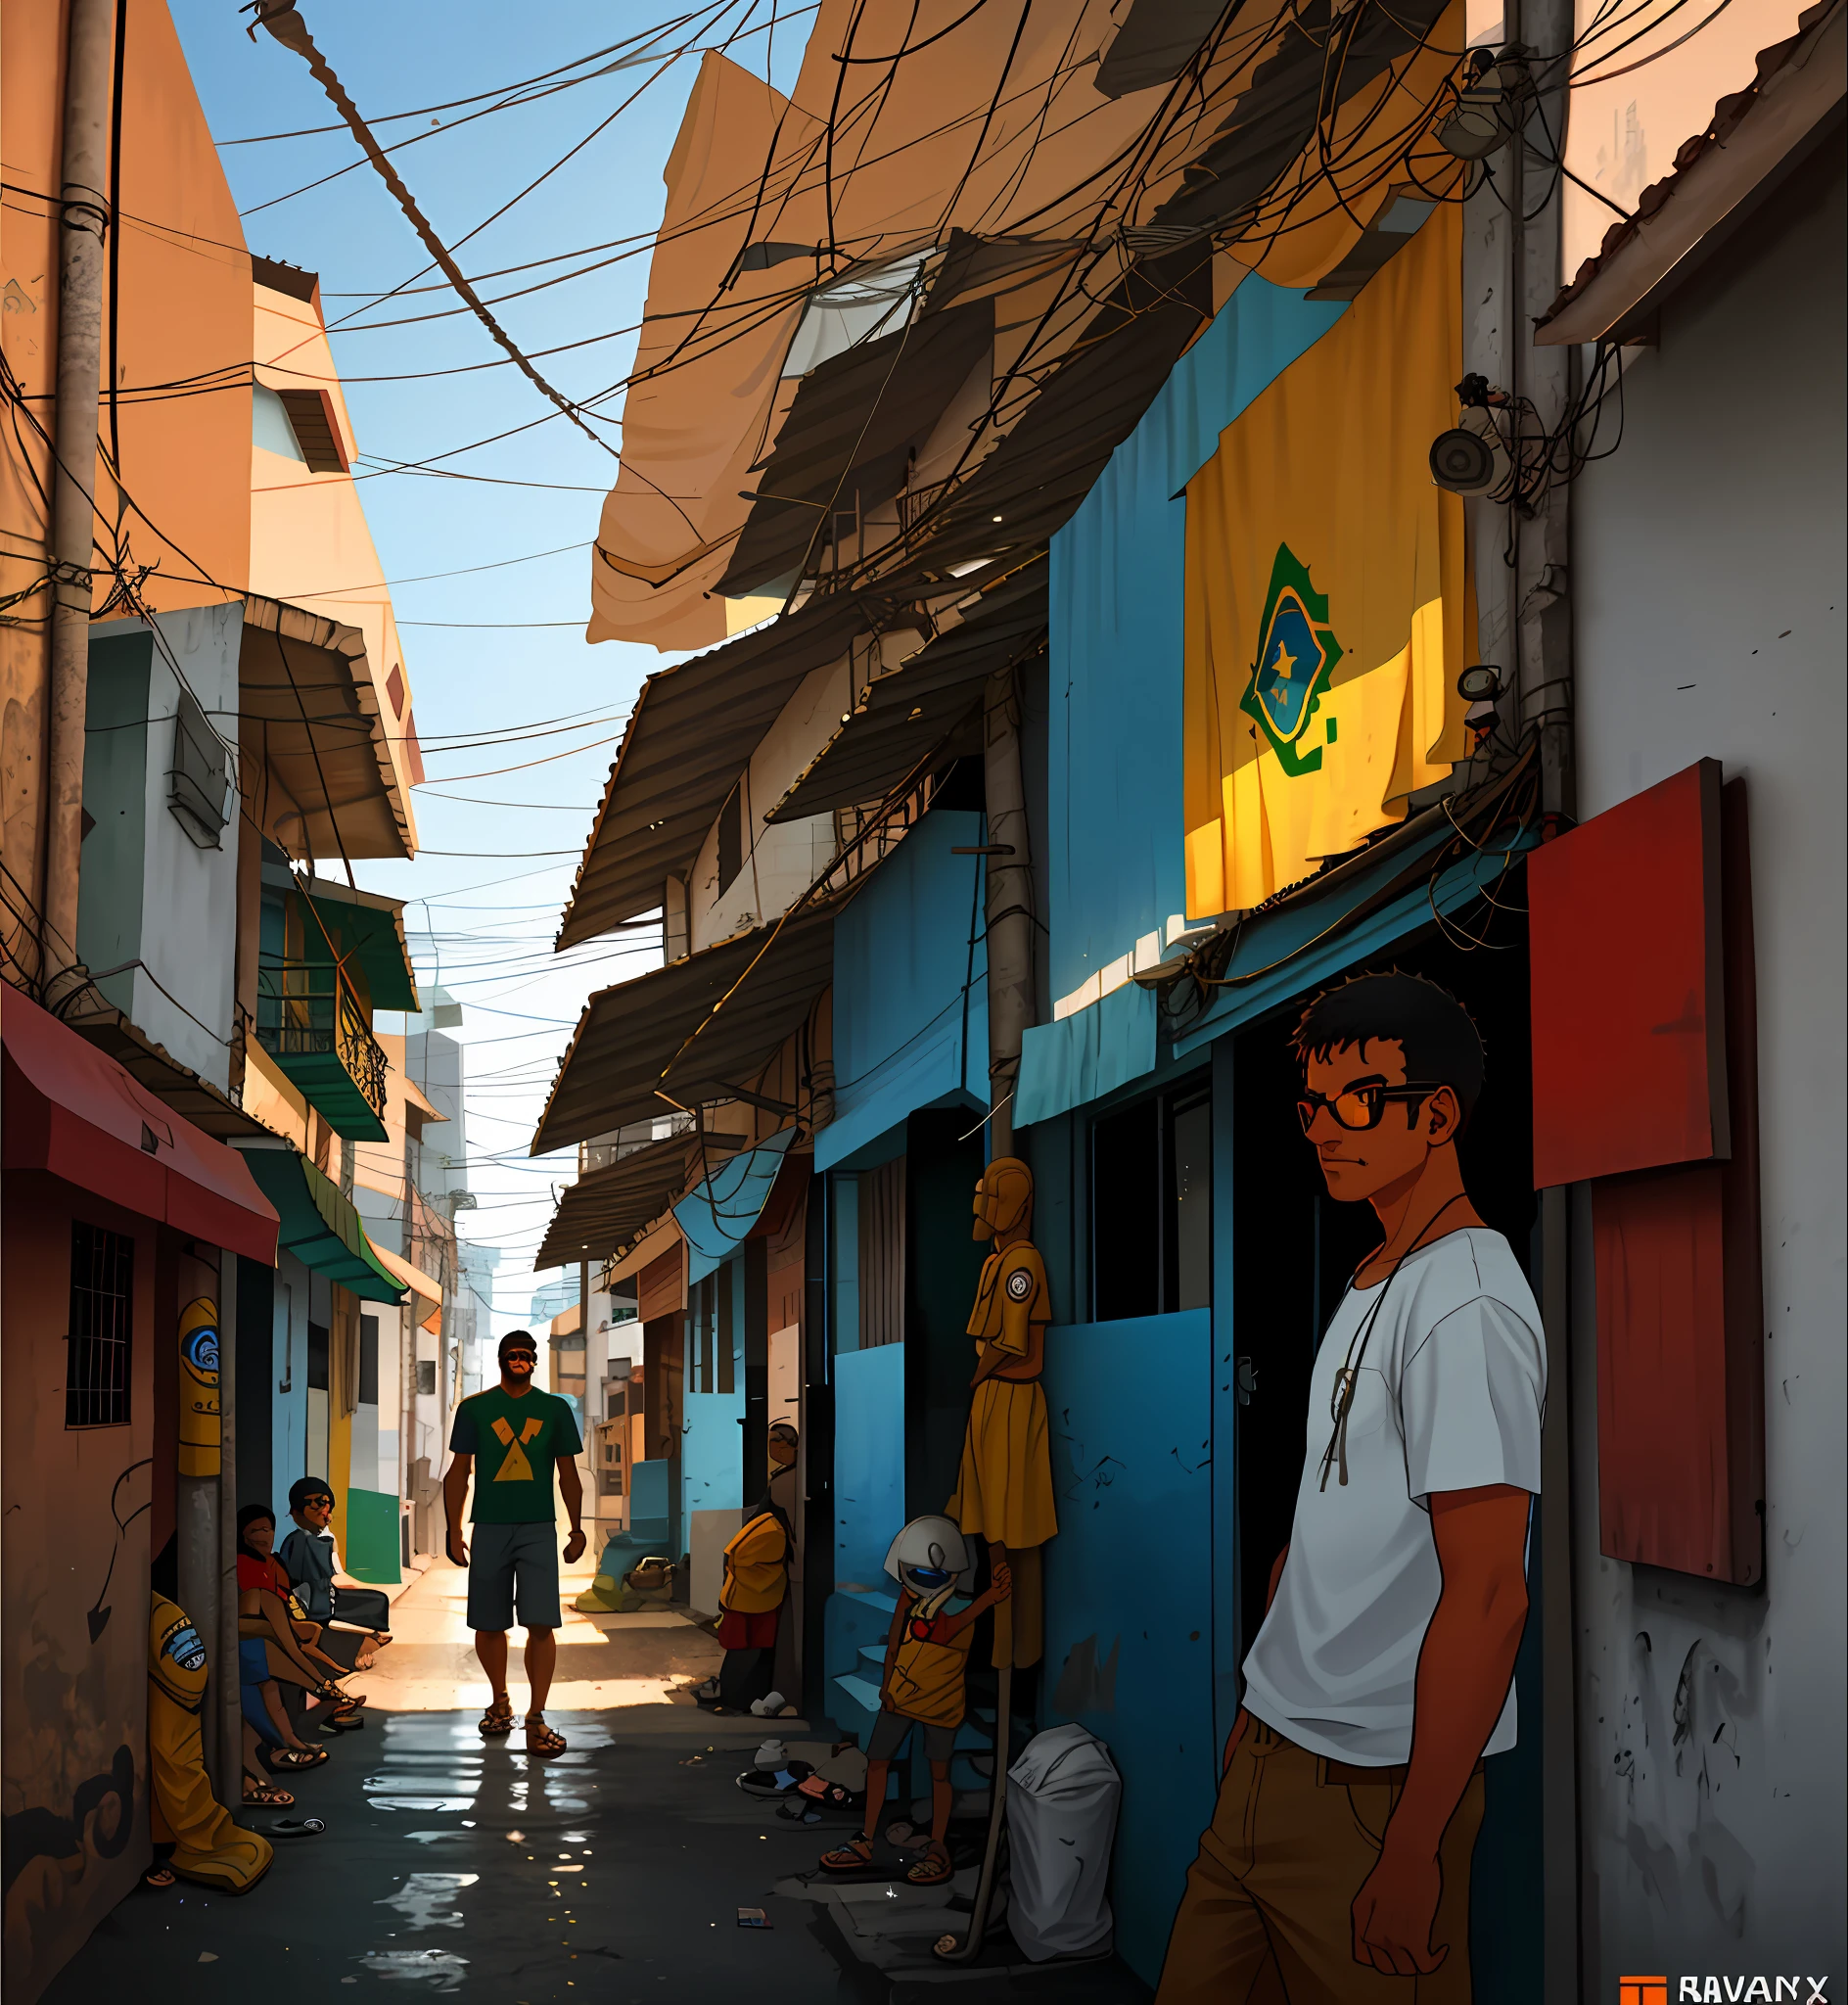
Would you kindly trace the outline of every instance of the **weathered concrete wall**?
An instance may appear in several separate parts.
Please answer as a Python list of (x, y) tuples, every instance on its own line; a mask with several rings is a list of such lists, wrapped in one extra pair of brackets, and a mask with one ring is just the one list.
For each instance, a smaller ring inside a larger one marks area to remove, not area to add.
[[(13, 1172), (4, 1179), (5, 1257), (0, 1266), (0, 1628), (7, 1642), (0, 1666), (0, 1706), (6, 1721), (0, 1763), (4, 1797), (4, 1989), (10, 2005), (29, 2005), (114, 1905), (133, 1888), (149, 1854), (146, 1749), (149, 1531), (153, 1439), (157, 1227), (44, 1175)], [(134, 1238), (131, 1419), (128, 1424), (76, 1429), (65, 1427), (72, 1216)], [(40, 1248), (43, 1258), (19, 1257), (24, 1247)]]
[(1844, 187), (1838, 149), (1784, 189), (1729, 253), (1663, 313), (1660, 349), (1631, 360), (1623, 443), (1577, 488), (1574, 546), (1581, 816), (1590, 816), (1706, 755), (1748, 785), (1757, 961), (1767, 1390), (1766, 1584), (1743, 1592), (1604, 1559), (1596, 1552), (1594, 1309), (1588, 1205), (1578, 1215), (1573, 1364), (1587, 1999), (1614, 1998), (1617, 1973), (1841, 1973), (1846, 1962), (1841, 1887), (1848, 1829), (1844, 1800), (1843, 1141)]

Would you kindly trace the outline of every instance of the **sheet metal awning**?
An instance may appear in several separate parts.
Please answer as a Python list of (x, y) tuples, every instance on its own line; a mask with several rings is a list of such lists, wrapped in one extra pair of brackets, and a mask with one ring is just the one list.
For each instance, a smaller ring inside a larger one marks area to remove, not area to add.
[(896, 567), (881, 584), (895, 591), (973, 557), (1022, 551), (1046, 540), (1078, 508), (1111, 455), (1139, 422), (1184, 350), (1212, 315), (1210, 248), (1198, 242), (1152, 259), (1131, 271), (1013, 426), (976, 470), (924, 519), (929, 540), (919, 537), (915, 561)]
[(643, 683), (611, 772), (555, 943), (560, 952), (661, 906), (665, 878), (690, 870), (706, 836), (753, 753), (806, 676), (840, 659), (882, 607), (862, 595), (846, 594), (815, 602), (756, 631), (650, 676)]
[(946, 744), (979, 701), (982, 683), (997, 668), (1025, 659), (1044, 645), (1047, 623), (1047, 559), (1041, 554), (991, 588), (961, 620), (894, 671), (870, 682), (847, 722), (840, 725), (764, 819), (773, 823), (811, 816), (836, 807), (880, 800)]
[(1161, 227), (1194, 226), (1201, 230), (1235, 219), (1268, 192), (1314, 141), (1319, 124), (1421, 43), (1442, 15), (1450, 0), (1406, 0), (1402, 6), (1370, 9), (1339, 41), (1340, 57), (1331, 71), (1331, 36), (1326, 26), (1317, 33), (1285, 12), (1278, 15), (1276, 53), (1260, 63), (1209, 144), (1189, 161), (1181, 188), (1156, 210), (1151, 221)]
[(225, 1093), (176, 1059), (92, 988), (70, 1006), (64, 1018), (69, 1027), (121, 1067), (146, 1090), (201, 1131), (218, 1141), (267, 1137), (271, 1131), (244, 1110)]
[(242, 1152), (244, 1163), (282, 1222), (277, 1246), (363, 1300), (401, 1304), (404, 1290), (396, 1277), (378, 1259), (354, 1206), (327, 1177), (292, 1146), (251, 1146)]
[[(619, 1255), (679, 1197), (700, 1165), (700, 1141), (696, 1135), (680, 1133), (645, 1142), (615, 1162), (589, 1172), (560, 1190), (554, 1215), (533, 1263), (535, 1271)], [(749, 1139), (742, 1135), (718, 1135), (709, 1131), (705, 1137), (706, 1149), (729, 1155)]]
[(416, 1011), (420, 1006), (402, 920), (403, 902), (324, 879), (297, 880), (292, 888), (311, 901), (327, 933), (343, 955), (352, 955), (364, 974), (374, 1009)]
[(4, 1045), (4, 1126), (0, 1156), (7, 1169), (41, 1170), (134, 1213), (267, 1266), (273, 1264), (277, 1239), (277, 1216), (234, 1150), (201, 1132), (138, 1083), (124, 1068), (11, 986), (0, 983), (0, 1045)]
[(537, 1155), (681, 1105), (733, 1096), (801, 1024), (832, 975), (833, 921), (846, 900), (837, 898), (591, 996), (565, 1055), (530, 1150)]
[(903, 484), (907, 454), (922, 443), (993, 341), (993, 303), (986, 299), (920, 316), (912, 324), (824, 361), (805, 377), (761, 472), (758, 496), (717, 590), (734, 596), (788, 575), (804, 564), (829, 510), (866, 513), (891, 500)]
[(415, 851), (414, 824), (392, 753), (389, 721), (381, 711), (361, 630), (307, 610), (246, 593), (240, 656), (240, 752), (244, 794), (256, 812), (262, 830), (292, 855), (317, 858), (409, 858)]

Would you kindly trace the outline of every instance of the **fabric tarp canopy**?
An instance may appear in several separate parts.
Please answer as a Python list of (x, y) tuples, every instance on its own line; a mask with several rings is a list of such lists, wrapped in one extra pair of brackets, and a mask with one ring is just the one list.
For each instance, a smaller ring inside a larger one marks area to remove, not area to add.
[(442, 1285), (412, 1263), (367, 1236), (367, 1243), (372, 1257), (430, 1307), (421, 1313), (421, 1327), (428, 1330), (439, 1329), (442, 1300)]
[(253, 1146), (241, 1152), (246, 1166), (281, 1220), (278, 1247), (361, 1299), (395, 1304), (403, 1302), (404, 1286), (376, 1255), (356, 1210), (332, 1182), (292, 1146)]
[(1043, 639), (1046, 624), (1046, 564), (1037, 557), (962, 608), (962, 617), (895, 670), (875, 677), (860, 694), (854, 709), (764, 819), (772, 823), (797, 819), (837, 807), (883, 799), (944, 745), (978, 704), (983, 681), (993, 671), (1033, 653)]
[(415, 832), (360, 630), (317, 613), (247, 593), (240, 652), (240, 759), (267, 775), (270, 785), (260, 791), (263, 831), (293, 855), (409, 858), (415, 851)]
[(1093, 1004), (1051, 1023), (1029, 1028), (1024, 1035), (1014, 1115), (1016, 1126), (1027, 1126), (1102, 1097), (1155, 1069), (1157, 1055), (1159, 1003), (1154, 992), (1130, 981)]
[(831, 1042), (835, 1076), (833, 1118), (815, 1134), (815, 1169), (852, 1166), (856, 1155), (919, 1108), (953, 1103), (986, 1109), (988, 1098), (987, 961), (983, 911), (984, 859), (950, 854), (983, 843), (984, 816), (974, 812), (932, 809), (835, 924)]
[(842, 659), (855, 637), (873, 623), (873, 610), (857, 596), (823, 598), (772, 624), (646, 678), (625, 729), (557, 937), (561, 951), (661, 906), (665, 878), (690, 871), (704, 840), (759, 743), (808, 675)]
[[(587, 1172), (560, 1191), (554, 1215), (533, 1264), (536, 1272), (585, 1259), (601, 1260), (624, 1251), (639, 1233), (661, 1216), (683, 1190), (698, 1162), (698, 1138), (677, 1132), (640, 1144), (614, 1162)], [(743, 1144), (744, 1136), (716, 1136), (709, 1131), (704, 1139), (709, 1152), (728, 1151)]]
[(986, 300), (920, 315), (912, 324), (855, 347), (822, 363), (804, 377), (759, 479), (758, 494), (718, 591), (740, 595), (799, 571), (839, 511), (851, 522), (891, 501), (903, 485), (908, 453), (922, 444), (945, 408), (991, 347), (993, 325), (993, 303)]
[(534, 1155), (697, 1101), (729, 1097), (772, 1056), (785, 1038), (802, 1024), (831, 976), (833, 928), (842, 901), (837, 898), (595, 994), (589, 999), (560, 1067), (531, 1144)]
[(744, 1242), (758, 1223), (796, 1132), (793, 1127), (779, 1132), (758, 1146), (739, 1153), (711, 1171), (709, 1176), (674, 1207), (674, 1215), (687, 1241), (686, 1282), (689, 1287), (713, 1272)]
[[(822, 0), (790, 100), (716, 51), (706, 51), (667, 169), (667, 206), (650, 263), (648, 309), (623, 412), (623, 468), (606, 505), (592, 567), (592, 640), (628, 637), (666, 648), (707, 645), (724, 633), (724, 602), (715, 593), (751, 502), (738, 497), (791, 404), (782, 367), (806, 306), (805, 286), (871, 273), (970, 231), (1085, 246), (1097, 228), (1099, 167), (1140, 143), (1157, 101), (1138, 93), (1116, 103), (1092, 89), (1089, 59), (1111, 27), (1102, 6), (1076, 23), (1069, 11), (970, 9), (940, 33), (919, 33), (909, 0)], [(1090, 302), (1030, 264), (998, 312), (993, 380), (1013, 382), (1016, 402), (1037, 374), (1082, 337)], [(1144, 201), (1180, 182), (1179, 153), (1138, 174)], [(835, 60), (848, 47), (907, 51), (901, 69)], [(1032, 341), (1031, 374), (1011, 375)]]
[(278, 1215), (234, 1149), (205, 1134), (166, 1105), (120, 1065), (9, 985), (0, 984), (0, 1045), (4, 1045), (4, 1167), (44, 1171), (133, 1212), (267, 1266), (275, 1264)]

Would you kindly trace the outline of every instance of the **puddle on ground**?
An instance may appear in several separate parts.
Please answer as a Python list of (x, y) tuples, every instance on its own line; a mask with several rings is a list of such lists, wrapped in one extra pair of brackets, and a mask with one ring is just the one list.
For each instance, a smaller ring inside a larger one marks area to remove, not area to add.
[(470, 1834), (465, 1830), (435, 1830), (431, 1831), (415, 1831), (398, 1835), (411, 1842), (430, 1844), (445, 1841), (457, 1841), (467, 1839)]
[(479, 1874), (416, 1873), (407, 1876), (396, 1893), (373, 1903), (397, 1910), (413, 1930), (439, 1927), (459, 1929), (465, 1924), (461, 1909), (452, 1904), (462, 1889), (479, 1883)]
[(388, 1811), (412, 1811), (438, 1814), (452, 1813), (475, 1806), (476, 1798), (472, 1795), (455, 1798), (387, 1795), (368, 1795), (367, 1801), (371, 1808)]
[(469, 1960), (452, 1952), (432, 1949), (421, 1951), (374, 1951), (357, 1960), (362, 1969), (381, 1979), (425, 1982), (434, 1992), (448, 1993), (460, 1990)]

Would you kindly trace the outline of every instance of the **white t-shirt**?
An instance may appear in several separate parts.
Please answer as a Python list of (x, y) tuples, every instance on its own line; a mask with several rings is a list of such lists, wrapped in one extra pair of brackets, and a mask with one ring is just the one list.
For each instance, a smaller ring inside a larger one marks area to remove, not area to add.
[[(1395, 1765), (1409, 1759), (1417, 1657), (1442, 1583), (1428, 1509), (1429, 1495), (1501, 1484), (1540, 1493), (1546, 1358), (1539, 1310), (1503, 1236), (1472, 1227), (1444, 1236), (1409, 1255), (1387, 1282), (1347, 1292), (1321, 1343), (1312, 1376), (1306, 1454), (1288, 1556), (1274, 1601), (1245, 1660), (1246, 1707), (1286, 1739), (1325, 1757), (1361, 1765)], [(1359, 1366), (1346, 1438), (1347, 1483), (1341, 1481), (1339, 1451), (1322, 1478), (1343, 1365)], [(1484, 1752), (1502, 1752), (1516, 1743), (1515, 1700), (1512, 1687)], [(1378, 1305), (1362, 1352), (1361, 1328)]]

